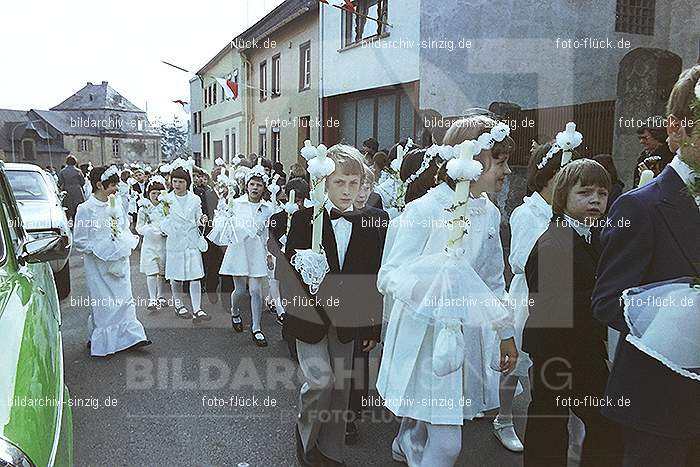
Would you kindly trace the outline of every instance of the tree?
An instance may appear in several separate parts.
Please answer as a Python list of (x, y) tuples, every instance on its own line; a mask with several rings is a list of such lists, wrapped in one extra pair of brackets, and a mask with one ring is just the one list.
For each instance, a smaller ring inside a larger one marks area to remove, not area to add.
[(193, 154), (189, 145), (189, 139), (187, 126), (183, 126), (178, 117), (176, 115), (172, 122), (160, 123), (156, 123), (161, 137), (161, 146), (162, 160), (171, 161), (179, 157), (187, 158)]

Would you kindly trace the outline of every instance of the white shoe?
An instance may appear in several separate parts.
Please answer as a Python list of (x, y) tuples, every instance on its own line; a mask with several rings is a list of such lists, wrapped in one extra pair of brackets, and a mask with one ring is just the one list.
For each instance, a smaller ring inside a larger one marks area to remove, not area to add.
[(524, 448), (522, 443), (515, 432), (513, 423), (511, 422), (500, 423), (497, 418), (493, 420), (494, 434), (495, 436), (505, 448), (513, 452), (522, 452)]

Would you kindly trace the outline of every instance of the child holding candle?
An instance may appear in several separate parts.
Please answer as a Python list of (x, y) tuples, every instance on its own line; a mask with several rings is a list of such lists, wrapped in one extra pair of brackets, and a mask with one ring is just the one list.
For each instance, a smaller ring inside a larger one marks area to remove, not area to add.
[[(259, 164), (247, 171), (245, 178), (246, 193), (240, 197), (229, 200), (228, 219), (223, 218), (217, 221), (210, 237), (215, 242), (227, 247), (219, 273), (233, 277), (234, 290), (231, 296), (231, 319), (233, 329), (237, 332), (243, 332), (242, 319), (240, 315), (239, 304), (248, 287), (251, 299), (251, 332), (254, 343), (259, 347), (267, 347), (267, 342), (261, 328), (263, 305), (263, 281), (268, 277), (268, 272), (273, 266), (272, 256), (267, 250), (268, 222), (273, 212), (271, 204), (263, 199), (268, 178), (263, 166)], [(228, 222), (228, 234), (223, 238), (219, 233), (226, 227)]]
[(152, 344), (147, 338), (142, 324), (137, 319), (130, 278), (129, 256), (138, 243), (138, 239), (129, 230), (127, 216), (116, 196), (119, 179), (119, 172), (115, 166), (94, 168), (90, 174), (93, 195), (86, 201), (78, 206), (74, 226), (73, 243), (77, 251), (83, 253), (86, 282), (93, 306), (90, 318), (94, 327), (88, 344), (92, 356), (106, 356), (120, 351)]
[[(301, 465), (334, 465), (343, 463), (346, 427), (344, 415), (348, 409), (353, 350), (353, 341), (360, 340), (366, 353), (373, 349), (381, 331), (381, 297), (376, 289), (376, 276), (380, 263), (381, 240), (379, 230), (372, 225), (370, 215), (364, 211), (358, 212), (352, 206), (365, 176), (363, 158), (357, 149), (344, 145), (336, 145), (327, 150), (323, 145), (318, 148), (319, 167), (326, 167), (329, 158), (335, 167), (331, 174), (318, 177), (315, 170), (312, 200), (317, 203), (314, 208), (301, 209), (293, 214), (285, 251), (286, 261), (278, 265), (278, 270), (286, 276), (283, 283), (287, 305), (283, 329), (285, 339), (295, 340), (299, 363), (304, 379), (300, 392), (299, 415), (296, 427), (297, 457)], [(315, 252), (324, 252), (329, 270), (315, 294), (291, 264), (300, 252), (311, 248)], [(318, 167), (313, 159), (309, 167)]]
[(581, 456), (581, 466), (621, 466), (622, 438), (620, 429), (600, 414), (600, 406), (593, 403), (565, 406), (560, 400), (596, 401), (603, 398), (608, 377), (607, 354), (604, 343), (605, 327), (594, 319), (591, 309), (591, 297), (596, 279), (596, 268), (599, 257), (599, 244), (597, 236), (591, 228), (606, 210), (610, 179), (604, 167), (592, 160), (584, 159), (571, 162), (558, 172), (554, 180), (552, 196), (553, 219), (533, 247), (525, 266), (525, 275), (530, 298), (529, 315), (523, 335), (523, 350), (529, 353), (533, 363), (531, 387), (532, 400), (529, 406), (524, 451), (524, 466), (565, 465), (567, 460), (569, 409), (584, 422), (586, 433)]
[(140, 208), (137, 215), (136, 231), (143, 236), (140, 258), (140, 272), (146, 275), (146, 281), (149, 295), (148, 310), (155, 311), (164, 307), (167, 303), (164, 297), (165, 282), (166, 236), (161, 229), (161, 224), (166, 216), (159, 198), (165, 189), (165, 180), (159, 176), (154, 176), (146, 186), (145, 195), (139, 202)]
[[(499, 235), (500, 212), (485, 194), (500, 191), (509, 172), (508, 161), (514, 142), (493, 119), (483, 116), (473, 116), (453, 123), (445, 136), (445, 144), (433, 160), (438, 161), (437, 184), (423, 196), (409, 203), (401, 216), (390, 224), (378, 282), (379, 289), (388, 297), (391, 310), (385, 309), (385, 318), (388, 322), (377, 388), (390, 412), (402, 418), (401, 427), (392, 444), (392, 456), (395, 460), (418, 466), (437, 467), (454, 465), (460, 453), (463, 420), (472, 420), (484, 411), (498, 406), (498, 373), (489, 367), (496, 333), (500, 339), (500, 370), (506, 374), (512, 371), (517, 360), (517, 351), (513, 338), (514, 332), (507, 310), (497, 301), (505, 296), (503, 252)], [(453, 157), (451, 145), (475, 142), (466, 140), (491, 141), (479, 148), (475, 160), (484, 165), (481, 175), (465, 187), (463, 182), (457, 183), (448, 173), (448, 160)], [(445, 252), (446, 246), (452, 251), (456, 246), (464, 252), (455, 259), (461, 266), (452, 269), (459, 277), (451, 277), (451, 284), (462, 284), (455, 288), (441, 289), (434, 276), (443, 266), (439, 263), (422, 277), (408, 278), (405, 271), (422, 258)], [(451, 326), (417, 317), (419, 309), (440, 313), (450, 308), (457, 312), (481, 315), (470, 326), (457, 324), (446, 335)], [(444, 400), (446, 404), (424, 405), (403, 403), (409, 400)], [(458, 241), (449, 225), (465, 226), (467, 233)], [(460, 303), (471, 298), (482, 306)], [(456, 200), (456, 187), (465, 199)], [(431, 286), (435, 294), (425, 296)], [(445, 352), (447, 340), (453, 345)], [(457, 303), (454, 307), (438, 303)]]
[(190, 173), (179, 166), (173, 170), (170, 176), (172, 191), (163, 197), (165, 217), (161, 224), (162, 231), (167, 235), (166, 246), (166, 279), (170, 280), (175, 307), (175, 313), (179, 318), (186, 319), (190, 318), (190, 313), (184, 305), (182, 300), (184, 292), (184, 282), (189, 282), (189, 293), (193, 310), (191, 316), (195, 324), (201, 321), (207, 321), (212, 318), (201, 309), (201, 286), (200, 279), (204, 278), (204, 273), (201, 252), (207, 248), (206, 242), (200, 232), (200, 225), (207, 223), (207, 216), (202, 213), (201, 202), (200, 198), (189, 190), (192, 182)]

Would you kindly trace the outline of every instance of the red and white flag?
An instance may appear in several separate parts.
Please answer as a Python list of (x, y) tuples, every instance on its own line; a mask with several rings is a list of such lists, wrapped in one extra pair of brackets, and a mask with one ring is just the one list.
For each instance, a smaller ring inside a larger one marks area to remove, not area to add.
[(178, 99), (179, 100), (174, 100), (173, 103), (176, 103), (181, 105), (185, 113), (189, 114), (190, 112), (190, 106), (188, 102)]
[(237, 81), (232, 81), (234, 80), (215, 77), (216, 80), (222, 87), (226, 98), (230, 98), (235, 100), (238, 96), (239, 91), (238, 89), (238, 85)]
[(329, 5), (333, 6), (353, 12), (357, 12), (356, 11), (355, 7), (351, 0), (319, 0), (319, 2)]

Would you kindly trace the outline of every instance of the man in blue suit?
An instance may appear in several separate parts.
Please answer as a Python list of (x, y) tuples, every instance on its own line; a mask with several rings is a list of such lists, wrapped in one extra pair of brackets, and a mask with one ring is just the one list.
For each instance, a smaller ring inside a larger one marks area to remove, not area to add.
[[(627, 342), (625, 338), (628, 331), (623, 314), (624, 309), (621, 297), (623, 290), (640, 285), (687, 276), (700, 276), (700, 202), (688, 193), (685, 186), (699, 174), (691, 169), (700, 163), (700, 122), (694, 120), (690, 106), (694, 98), (694, 88), (700, 78), (700, 64), (682, 73), (672, 91), (667, 104), (669, 147), (676, 155), (670, 164), (652, 181), (619, 197), (612, 207), (609, 215), (612, 225), (602, 232), (603, 252), (599, 263), (597, 284), (593, 293), (593, 312), (595, 317), (622, 332), (606, 391), (614, 405), (603, 409), (601, 413), (623, 425), (625, 440), (625, 467), (661, 466), (700, 466), (700, 382), (681, 376)], [(696, 345), (700, 353), (700, 335)]]

